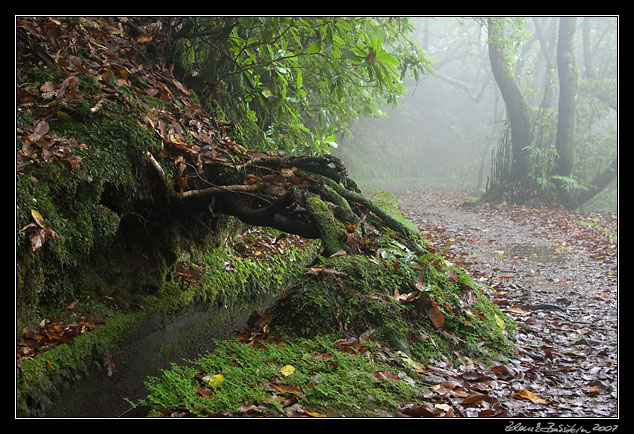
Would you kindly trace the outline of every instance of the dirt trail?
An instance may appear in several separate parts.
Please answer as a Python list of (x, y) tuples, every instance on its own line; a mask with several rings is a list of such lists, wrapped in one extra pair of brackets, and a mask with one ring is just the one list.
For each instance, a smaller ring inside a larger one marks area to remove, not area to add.
[[(447, 259), (461, 266), (475, 279), (493, 287), (492, 299), (518, 324), (518, 350), (514, 366), (523, 373), (499, 385), (499, 390), (489, 391), (501, 398), (508, 397), (507, 406), (512, 413), (537, 417), (617, 417), (618, 324), (617, 246), (599, 226), (617, 234), (617, 219), (614, 213), (579, 214), (561, 210), (532, 209), (514, 206), (470, 205), (475, 197), (456, 189), (434, 189), (419, 187), (393, 191), (398, 198), (406, 215)], [(546, 402), (534, 399), (529, 407), (517, 400), (518, 392), (528, 390)]]

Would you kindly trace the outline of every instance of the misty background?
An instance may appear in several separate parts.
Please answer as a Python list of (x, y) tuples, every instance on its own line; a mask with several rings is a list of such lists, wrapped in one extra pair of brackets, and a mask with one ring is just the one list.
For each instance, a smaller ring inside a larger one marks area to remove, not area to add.
[[(352, 177), (373, 188), (390, 188), (416, 185), (466, 188), (476, 194), (485, 192), (498, 145), (505, 131), (506, 108), (492, 74), (488, 51), (486, 24), (476, 17), (413, 17), (416, 29), (414, 38), (433, 60), (433, 74), (425, 75), (418, 83), (408, 82), (408, 97), (402, 98), (398, 105), (382, 107), (385, 117), (359, 120), (350, 126), (352, 136), (341, 140), (341, 146), (333, 152), (344, 160)], [(574, 42), (579, 84), (578, 88), (575, 133), (576, 159), (574, 175), (581, 186), (608, 165), (618, 150), (617, 120), (618, 36), (616, 17), (578, 17)], [(507, 36), (516, 78), (533, 111), (535, 138), (534, 153), (552, 154), (556, 135), (558, 90), (556, 64), (553, 60), (556, 54), (558, 17), (529, 17), (515, 19)], [(617, 210), (617, 177), (598, 195), (583, 206), (582, 211)]]

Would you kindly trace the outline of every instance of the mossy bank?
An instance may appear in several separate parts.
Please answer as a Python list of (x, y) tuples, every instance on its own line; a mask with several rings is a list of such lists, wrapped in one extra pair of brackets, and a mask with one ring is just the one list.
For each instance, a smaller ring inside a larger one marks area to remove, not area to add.
[[(156, 312), (167, 317), (183, 313), (194, 304), (213, 305), (238, 302), (246, 304), (263, 294), (275, 294), (314, 254), (314, 248), (300, 243), (287, 243), (284, 254), (248, 258), (231, 248), (244, 246), (243, 225), (234, 219), (213, 215), (210, 211), (191, 214), (161, 201), (162, 191), (153, 172), (148, 173), (145, 153), (149, 150), (159, 156), (162, 144), (155, 134), (138, 122), (152, 105), (130, 108), (127, 86), (117, 86), (118, 94), (106, 101), (91, 97), (100, 88), (94, 78), (80, 75), (78, 90), (83, 96), (74, 103), (55, 107), (55, 116), (46, 124), (48, 137), (53, 137), (48, 153), (33, 148), (21, 129), (32, 128), (45, 107), (18, 107), (18, 165), (16, 173), (16, 332), (18, 339), (48, 318), (66, 317), (70, 323), (83, 315), (98, 314), (104, 321), (96, 325), (94, 330), (76, 337), (72, 345), (63, 344), (25, 359), (17, 370), (17, 403), (19, 415), (41, 415), (64, 385), (84, 375), (94, 363), (102, 365), (103, 356), (115, 354), (119, 345)], [(22, 87), (36, 89), (59, 76), (59, 68), (44, 67), (21, 72), (19, 83)], [(74, 145), (63, 152), (55, 150), (55, 140), (64, 140)], [(269, 233), (259, 232), (248, 237), (269, 237)], [(84, 300), (72, 309), (65, 308), (78, 299)], [(162, 161), (169, 174), (173, 166)], [(90, 110), (99, 104), (99, 111)]]
[(402, 244), (385, 245), (379, 258), (370, 259), (356, 254), (319, 259), (290, 289), (289, 293), (271, 308), (269, 322), (237, 339), (225, 341), (218, 348), (184, 364), (177, 364), (146, 381), (149, 396), (135, 403), (149, 409), (149, 416), (206, 416), (219, 417), (270, 416), (275, 417), (302, 416), (369, 417), (390, 416), (406, 405), (420, 402), (423, 395), (434, 390), (425, 375), (428, 365), (453, 366), (472, 363), (493, 364), (512, 357), (515, 326), (486, 296), (487, 288), (473, 282), (469, 276), (437, 254), (416, 255)]

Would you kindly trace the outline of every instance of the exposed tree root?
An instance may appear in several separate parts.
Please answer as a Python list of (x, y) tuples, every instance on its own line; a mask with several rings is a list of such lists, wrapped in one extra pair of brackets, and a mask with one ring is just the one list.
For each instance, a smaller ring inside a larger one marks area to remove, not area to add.
[[(148, 152), (146, 156), (160, 179), (169, 201), (193, 209), (208, 209), (213, 206), (213, 211), (234, 216), (248, 224), (271, 227), (290, 233), (313, 239), (321, 239), (325, 256), (341, 251), (360, 253), (360, 245), (368, 235), (387, 228), (406, 239), (418, 238), (418, 234), (413, 232), (362, 194), (354, 182), (348, 178), (344, 164), (337, 158), (331, 155), (319, 156), (275, 156), (253, 158), (234, 166), (228, 165), (225, 161), (196, 168), (182, 158), (174, 160), (178, 168), (174, 182), (170, 182), (166, 173), (154, 156)], [(225, 173), (217, 184), (210, 183), (204, 174)], [(222, 180), (235, 180), (232, 184), (223, 185)], [(183, 190), (188, 185), (193, 185), (193, 189)], [(181, 191), (174, 188), (175, 183)]]

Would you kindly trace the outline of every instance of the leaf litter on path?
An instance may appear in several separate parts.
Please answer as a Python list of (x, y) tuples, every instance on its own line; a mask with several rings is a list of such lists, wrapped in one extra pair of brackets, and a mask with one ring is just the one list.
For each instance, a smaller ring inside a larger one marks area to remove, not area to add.
[[(439, 379), (462, 381), (462, 386), (451, 388), (432, 386), (425, 395), (431, 404), (441, 401), (451, 405), (457, 416), (470, 417), (617, 417), (618, 354), (617, 349), (618, 325), (617, 242), (617, 220), (614, 213), (578, 213), (557, 209), (485, 204), (465, 206), (476, 198), (461, 190), (418, 187), (394, 191), (407, 218), (414, 222), (433, 247), (450, 261), (462, 267), (476, 280), (490, 287), (492, 300), (518, 324), (518, 345), (515, 360), (490, 368), (476, 366), (462, 372), (463, 367), (446, 367)], [(430, 406), (402, 412), (420, 415), (432, 414)], [(469, 395), (457, 397), (457, 393)]]

